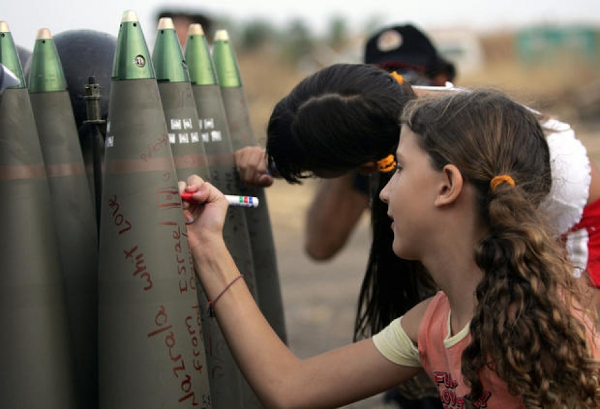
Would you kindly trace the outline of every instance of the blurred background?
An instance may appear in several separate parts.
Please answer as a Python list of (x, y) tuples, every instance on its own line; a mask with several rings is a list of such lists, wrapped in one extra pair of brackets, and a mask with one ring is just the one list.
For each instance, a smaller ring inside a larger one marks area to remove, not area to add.
[[(31, 52), (38, 28), (48, 27), (54, 35), (66, 30), (91, 29), (117, 35), (122, 12), (132, 9), (137, 13), (149, 46), (153, 46), (157, 22), (161, 13), (185, 13), (206, 19), (205, 29), (209, 42), (216, 29), (227, 29), (237, 55), (256, 139), (260, 144), (264, 144), (266, 126), (272, 107), (302, 78), (327, 65), (339, 62), (361, 63), (366, 38), (382, 26), (411, 23), (427, 33), (442, 55), (457, 66), (456, 84), (465, 87), (493, 87), (504, 91), (519, 101), (571, 124), (597, 164), (600, 159), (600, 3), (596, 0), (495, 2), (462, 0), (447, 2), (423, 0), (416, 2), (394, 2), (375, 0), (356, 6), (338, 0), (285, 2), (237, 0), (202, 3), (187, 1), (122, 1), (106, 0), (98, 4), (84, 0), (56, 1), (22, 0), (2, 4), (0, 19), (8, 23), (16, 43)], [(291, 186), (279, 180), (266, 191), (277, 252), (289, 345), (300, 357), (307, 357), (351, 341), (356, 305), (370, 243), (369, 223), (367, 213), (346, 247), (331, 261), (322, 263), (311, 261), (303, 252), (304, 214), (319, 180), (310, 180), (299, 186)], [(381, 408), (381, 396), (350, 406), (354, 408)]]
[(132, 10), (137, 14), (149, 47), (153, 47), (158, 19), (161, 15), (186, 14), (203, 23), (209, 42), (217, 29), (227, 29), (237, 53), (250, 108), (257, 140), (263, 140), (268, 117), (275, 102), (303, 77), (326, 65), (338, 62), (361, 62), (366, 37), (383, 26), (410, 23), (427, 33), (443, 56), (455, 64), (458, 72), (455, 83), (462, 86), (492, 86), (506, 91), (523, 102), (588, 130), (594, 128), (600, 112), (600, 3), (596, 0), (544, 0), (495, 2), (468, 0), (449, 2), (422, 0), (391, 6), (389, 1), (371, 0), (363, 4), (349, 4), (340, 0), (287, 2), (267, 0), (225, 0), (204, 2), (163, 0), (107, 0), (97, 3), (86, 0), (61, 0), (54, 2), (38, 0), (23, 0), (3, 3), (0, 18), (7, 22), (17, 45), (31, 51), (39, 28), (46, 27), (55, 35), (65, 30), (88, 29), (102, 31), (116, 36), (123, 11)]

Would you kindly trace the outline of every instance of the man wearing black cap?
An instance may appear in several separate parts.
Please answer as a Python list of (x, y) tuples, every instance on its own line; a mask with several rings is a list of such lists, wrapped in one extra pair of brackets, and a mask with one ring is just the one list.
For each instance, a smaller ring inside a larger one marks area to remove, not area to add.
[(395, 71), (402, 75), (411, 85), (428, 85), (443, 86), (448, 81), (453, 81), (456, 74), (454, 65), (440, 56), (428, 37), (412, 25), (397, 25), (381, 29), (368, 39), (365, 49), (364, 62), (368, 64), (373, 64), (389, 71)]

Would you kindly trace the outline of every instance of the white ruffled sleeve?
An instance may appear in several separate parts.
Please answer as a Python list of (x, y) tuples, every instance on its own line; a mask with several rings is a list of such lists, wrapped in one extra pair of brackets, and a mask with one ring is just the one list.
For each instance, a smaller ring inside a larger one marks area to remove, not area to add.
[(551, 159), (552, 187), (549, 195), (541, 205), (541, 208), (555, 225), (555, 235), (563, 235), (580, 220), (589, 195), (589, 188), (591, 181), (591, 171), (590, 164), (586, 149), (582, 143), (576, 138), (573, 130), (569, 125), (553, 119), (549, 119), (542, 124), (546, 132), (552, 131), (547, 136)]

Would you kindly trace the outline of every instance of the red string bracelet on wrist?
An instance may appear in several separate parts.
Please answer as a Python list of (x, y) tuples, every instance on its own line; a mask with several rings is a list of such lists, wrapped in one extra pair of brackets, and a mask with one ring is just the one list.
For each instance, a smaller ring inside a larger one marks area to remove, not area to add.
[(231, 281), (221, 292), (213, 301), (208, 301), (207, 304), (207, 308), (210, 317), (215, 317), (214, 306), (221, 296), (239, 279), (243, 277), (243, 276), (244, 275), (240, 274)]

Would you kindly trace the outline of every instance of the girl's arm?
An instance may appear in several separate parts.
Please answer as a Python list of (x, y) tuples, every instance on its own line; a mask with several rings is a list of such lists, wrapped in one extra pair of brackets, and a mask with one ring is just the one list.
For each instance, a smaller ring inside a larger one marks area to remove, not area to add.
[(208, 299), (213, 300), (222, 293), (214, 307), (217, 319), (230, 348), (241, 370), (259, 398), (267, 407), (336, 407), (355, 401), (388, 389), (414, 376), (421, 369), (404, 367), (390, 362), (379, 353), (371, 339), (365, 340), (303, 361), (294, 356), (272, 329), (261, 313), (242, 279), (235, 281), (226, 291), (221, 293), (240, 273), (227, 249), (221, 233), (228, 204), (219, 190), (194, 175), (188, 181), (186, 190), (194, 193), (193, 198), (203, 205), (185, 203), (189, 240), (197, 270)]
[(355, 175), (354, 171), (338, 178), (321, 180), (311, 204), (306, 214), (305, 235), (305, 251), (312, 258), (316, 260), (329, 260), (343, 248), (359, 222), (361, 217), (369, 204), (368, 192), (362, 192), (353, 187)]

